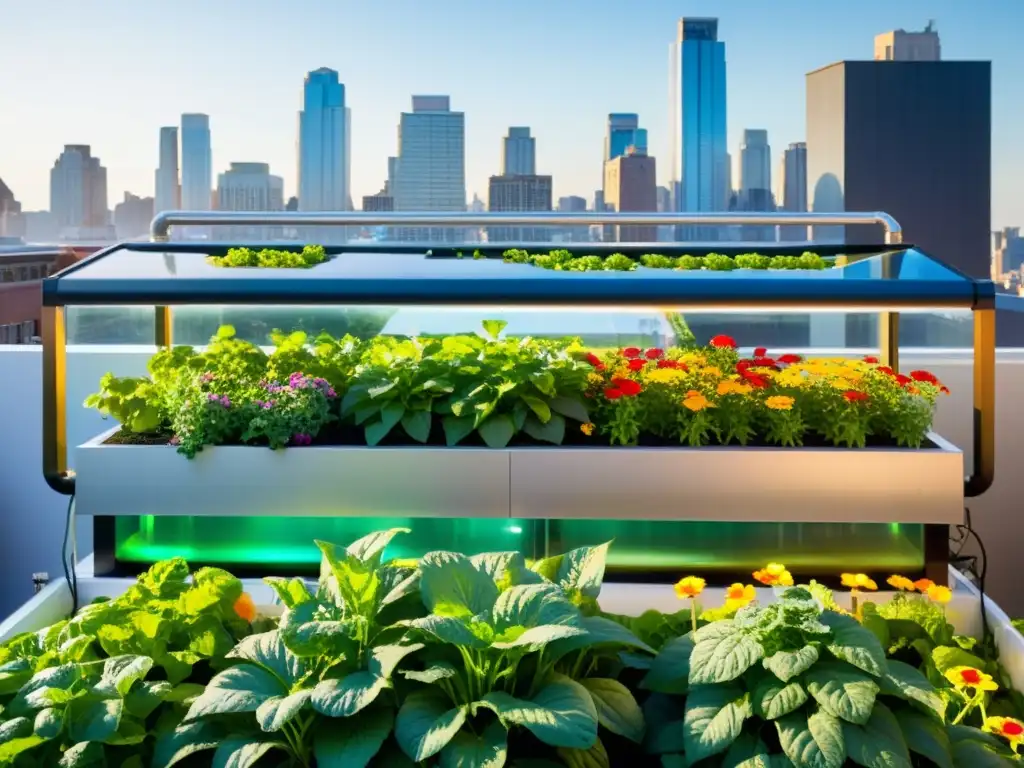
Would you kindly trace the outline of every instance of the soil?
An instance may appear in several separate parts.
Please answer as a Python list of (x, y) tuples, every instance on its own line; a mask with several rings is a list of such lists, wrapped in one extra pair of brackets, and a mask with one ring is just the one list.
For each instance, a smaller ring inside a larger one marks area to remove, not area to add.
[[(311, 447), (366, 447), (363, 428), (336, 424), (327, 427), (314, 439)], [(434, 423), (427, 443), (421, 444), (410, 439), (398, 426), (380, 443), (378, 447), (445, 447), (444, 431), (439, 421)], [(134, 434), (118, 431), (104, 442), (108, 445), (169, 445), (172, 436), (169, 432), (148, 434)], [(629, 450), (629, 447), (610, 446), (605, 438), (598, 436), (588, 437), (567, 424), (566, 435), (561, 447), (586, 448)], [(641, 437), (638, 447), (651, 448), (680, 448), (679, 443), (649, 435)], [(852, 450), (835, 446), (816, 435), (806, 435), (803, 447), (790, 450), (798, 451), (804, 448), (832, 448), (838, 450)], [(513, 448), (532, 447), (536, 448), (555, 447), (535, 440), (522, 433), (515, 437), (508, 447)], [(479, 435), (474, 433), (460, 442), (458, 448), (487, 447)], [(868, 448), (898, 448), (894, 440), (868, 439)], [(778, 447), (761, 440), (753, 440), (744, 447)], [(922, 443), (922, 449), (936, 448), (930, 441)], [(247, 445), (258, 446), (266, 444), (255, 442)], [(734, 443), (727, 447), (738, 448), (738, 444)], [(242, 443), (227, 443), (227, 445), (242, 445)]]

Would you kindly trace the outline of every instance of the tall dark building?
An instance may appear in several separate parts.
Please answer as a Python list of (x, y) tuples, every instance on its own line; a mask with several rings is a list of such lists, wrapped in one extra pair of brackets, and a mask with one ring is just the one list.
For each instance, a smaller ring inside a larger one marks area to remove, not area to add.
[[(605, 162), (604, 180), (605, 205), (617, 212), (657, 212), (656, 159), (631, 148), (627, 153)], [(657, 226), (622, 225), (605, 227), (604, 239), (608, 241), (627, 242), (655, 242), (657, 238)]]
[[(548, 175), (502, 175), (490, 177), (488, 188), (488, 209), (490, 213), (533, 212), (552, 212), (552, 177)], [(488, 241), (501, 243), (514, 242), (549, 242), (552, 238), (552, 232), (546, 227), (487, 227)]]
[[(885, 211), (902, 225), (904, 240), (974, 277), (987, 278), (990, 272), (991, 182), (991, 66), (989, 62), (958, 61), (845, 61), (807, 74), (807, 195), (810, 210), (825, 212), (850, 211)], [(954, 344), (951, 335), (961, 331), (945, 327), (942, 318), (909, 316), (900, 331), (904, 344)], [(872, 342), (871, 317), (850, 317), (847, 323), (849, 344)], [(849, 242), (882, 242), (880, 226), (847, 227), (845, 236)], [(816, 228), (815, 239), (838, 239), (844, 236), (842, 227)]]

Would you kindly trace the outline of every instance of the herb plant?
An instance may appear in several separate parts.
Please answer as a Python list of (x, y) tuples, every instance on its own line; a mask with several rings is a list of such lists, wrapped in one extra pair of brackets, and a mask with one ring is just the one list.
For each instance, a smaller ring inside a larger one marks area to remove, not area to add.
[(564, 249), (534, 254), (522, 249), (510, 249), (502, 255), (506, 263), (530, 264), (541, 268), (563, 271), (633, 271), (639, 266), (652, 269), (730, 271), (735, 269), (774, 270), (820, 270), (828, 268), (828, 264), (818, 253), (806, 252), (799, 256), (785, 255), (770, 256), (756, 253), (739, 254), (735, 256), (713, 253), (702, 256), (684, 255), (676, 257), (653, 253), (641, 255), (637, 260), (621, 254), (613, 254), (604, 257), (594, 255), (576, 256)]
[(214, 266), (231, 268), (246, 267), (273, 268), (309, 268), (326, 261), (328, 257), (322, 245), (306, 245), (300, 252), (268, 248), (257, 250), (245, 247), (230, 248), (224, 256), (208, 256), (207, 261)]

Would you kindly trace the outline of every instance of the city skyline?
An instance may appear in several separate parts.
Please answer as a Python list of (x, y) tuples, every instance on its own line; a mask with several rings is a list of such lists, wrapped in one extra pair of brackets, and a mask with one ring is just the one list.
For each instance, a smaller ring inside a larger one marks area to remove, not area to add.
[[(358, 58), (384, 39), (373, 24), (352, 39), (352, 51), (328, 46), (323, 35), (312, 34), (303, 46), (285, 39), (314, 4), (298, 1), (285, 15), (258, 1), (244, 18), (217, 9), (203, 15), (193, 34), (198, 50), (210, 36), (243, 36), (267, 25), (279, 25), (286, 54), (274, 58), (273, 66), (207, 69), (218, 53), (191, 59), (180, 71), (156, 54), (167, 46), (122, 45), (117, 56), (131, 58), (132, 67), (111, 68), (104, 52), (71, 61), (56, 44), (46, 60), (23, 44), (47, 34), (59, 42), (64, 33), (34, 8), (18, 8), (19, 36), (0, 31), (3, 48), (27, 59), (24, 78), (4, 85), (20, 105), (17, 124), (0, 126), (0, 147), (19, 146), (0, 154), (0, 174), (26, 211), (47, 208), (47, 171), (64, 144), (89, 144), (108, 170), (109, 203), (121, 198), (123, 191), (152, 196), (160, 127), (178, 123), (182, 113), (201, 112), (210, 115), (214, 175), (226, 171), (231, 162), (264, 162), (285, 179), (285, 197), (295, 194), (297, 128), (294, 116), (301, 103), (301, 77), (322, 65), (339, 71), (352, 111), (352, 199), (379, 192), (395, 148), (395, 127), (412, 93), (446, 93), (466, 116), (466, 197), (487, 192), (487, 178), (500, 170), (500, 140), (510, 126), (529, 126), (536, 140), (537, 166), (554, 177), (554, 196), (589, 195), (601, 186), (601, 168), (594, 162), (610, 112), (636, 112), (649, 135), (649, 154), (660, 158), (658, 185), (669, 182), (669, 128), (665, 52), (681, 15), (718, 17), (728, 70), (728, 149), (735, 158), (744, 128), (765, 129), (775, 151), (805, 139), (804, 75), (842, 59), (870, 60), (876, 35), (896, 28), (917, 29), (937, 17), (944, 58), (993, 60), (993, 227), (1012, 226), (1024, 220), (1024, 203), (1015, 192), (1015, 179), (1024, 168), (1024, 150), (1013, 137), (1023, 102), (1009, 72), (1024, 59), (1008, 29), (1024, 15), (1024, 9), (966, 9), (949, 2), (906, 2), (897, 9), (869, 0), (854, 10), (807, 8), (785, 1), (769, 15), (752, 2), (696, 2), (683, 13), (672, 3), (654, 0), (642, 11), (605, 30), (572, 2), (555, 10), (529, 0), (501, 31), (510, 37), (518, 27), (536, 28), (538, 46), (558, 40), (563, 55), (546, 76), (539, 76), (537, 61), (486, 76), (473, 71), (472, 58), (489, 46), (472, 33), (483, 29), (494, 14), (458, 0), (432, 16), (408, 2), (409, 14), (387, 13), (389, 42), (373, 67), (358, 66)], [(117, 3), (89, 15), (114, 34), (140, 28), (155, 12)], [(632, 58), (626, 73), (595, 72), (594, 61), (580, 55), (614, 43)], [(86, 75), (126, 96), (112, 104), (76, 91), (76, 80)], [(67, 82), (56, 104), (40, 98), (41, 79), (57, 74)], [(445, 51), (445, 34), (467, 43), (459, 55)], [(81, 8), (56, 0), (69, 15), (62, 27), (73, 26)], [(489, 41), (496, 55), (516, 47), (504, 38)], [(372, 9), (360, 8), (354, 16), (383, 25)], [(464, 23), (444, 33), (445, 20), (460, 12)], [(564, 35), (568, 22), (582, 34)], [(81, 122), (66, 120), (67, 105)], [(63, 106), (64, 119), (48, 119)], [(601, 2), (586, 7), (599, 16)], [(180, 13), (196, 4), (183, 2)], [(36, 99), (23, 98), (36, 88)]]

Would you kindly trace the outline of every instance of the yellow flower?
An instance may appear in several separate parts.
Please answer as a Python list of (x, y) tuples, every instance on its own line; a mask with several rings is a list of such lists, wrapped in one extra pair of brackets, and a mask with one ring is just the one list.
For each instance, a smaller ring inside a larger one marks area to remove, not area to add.
[(922, 593), (926, 593), (930, 587), (934, 586), (934, 582), (927, 578), (923, 578), (914, 582), (914, 585), (917, 590)]
[(726, 599), (725, 605), (729, 609), (737, 609), (745, 606), (755, 599), (755, 588), (751, 585), (744, 585), (740, 583), (734, 583), (726, 589), (725, 595)]
[(989, 717), (984, 721), (983, 728), (984, 731), (1006, 738), (1011, 744), (1015, 746), (1024, 742), (1024, 722), (1011, 717)]
[(644, 379), (649, 382), (664, 384), (671, 384), (679, 382), (687, 377), (687, 372), (679, 369), (665, 368), (660, 369), (652, 369), (644, 373)]
[(682, 405), (693, 412), (698, 412), (715, 406), (702, 394), (694, 389), (687, 393), (687, 397), (682, 401)]
[(913, 581), (906, 577), (899, 575), (892, 575), (887, 579), (887, 583), (891, 586), (899, 590), (906, 591), (915, 591), (915, 585)]
[(752, 392), (753, 388), (751, 385), (743, 384), (734, 380), (724, 380), (719, 383), (717, 389), (717, 395), (724, 396), (730, 394), (746, 395)]
[(766, 567), (753, 573), (753, 578), (763, 584), (770, 586), (792, 586), (794, 582), (792, 576), (783, 564), (776, 563), (769, 563)]
[(877, 583), (864, 574), (859, 574), (843, 573), (841, 576), (841, 582), (842, 586), (854, 589), (859, 589), (871, 591), (877, 590)]
[(587, 380), (590, 385), (603, 385), (605, 380), (600, 374), (594, 373), (589, 373), (587, 376)]
[(692, 576), (687, 576), (674, 585), (675, 592), (680, 599), (693, 599), (700, 595), (706, 585), (705, 579)]
[(580, 429), (582, 433), (588, 436), (592, 435), (595, 428), (594, 424), (590, 422), (581, 424)]
[(853, 389), (853, 384), (848, 380), (844, 378), (837, 378), (831, 381), (831, 386), (839, 390), (845, 391)]
[(958, 690), (969, 687), (982, 691), (995, 691), (1000, 688), (991, 676), (975, 668), (967, 666), (956, 666), (947, 670), (944, 675)]
[(952, 592), (948, 587), (935, 585), (933, 584), (926, 589), (925, 593), (928, 598), (929, 599), (936, 603), (943, 604), (949, 603), (952, 598)]
[(780, 395), (777, 395), (766, 398), (765, 403), (766, 407), (773, 410), (791, 410), (795, 401), (792, 397)]
[(723, 374), (719, 368), (714, 366), (709, 366), (701, 369), (700, 372), (703, 375), (716, 378), (721, 378)]

